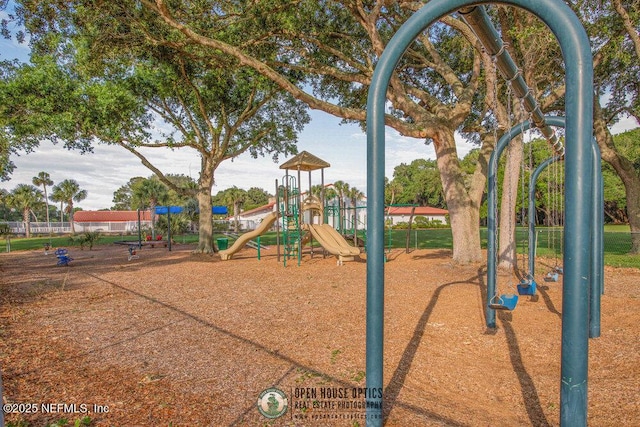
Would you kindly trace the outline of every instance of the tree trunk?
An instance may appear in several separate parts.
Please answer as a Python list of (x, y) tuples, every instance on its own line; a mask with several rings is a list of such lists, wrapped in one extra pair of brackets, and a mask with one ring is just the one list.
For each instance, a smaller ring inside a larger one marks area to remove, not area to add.
[(155, 228), (156, 216), (156, 204), (155, 200), (151, 200), (150, 203), (150, 210), (151, 230), (151, 237), (154, 242), (156, 238)]
[(500, 204), (499, 235), (498, 269), (505, 271), (512, 271), (517, 269), (517, 250), (516, 227), (516, 211), (520, 170), (523, 157), (523, 147), (522, 138), (518, 137), (509, 144), (502, 187), (503, 188), (502, 199)]
[(443, 128), (437, 131), (433, 138), (442, 184), (450, 219), (453, 241), (453, 262), (460, 264), (467, 264), (481, 262), (483, 258), (481, 249), (479, 227), (479, 209), (482, 192), (469, 191), (465, 186), (464, 174), (461, 168), (455, 144), (453, 129)]
[(410, 216), (408, 224), (406, 237), (405, 252), (407, 255), (410, 251), (410, 247), (409, 249), (410, 243), (410, 236), (412, 228), (412, 224), (415, 211), (415, 205), (413, 205), (411, 211)]
[(625, 188), (627, 203), (627, 214), (630, 228), (632, 244), (630, 254), (640, 254), (640, 177), (635, 170), (633, 165), (629, 160), (618, 153), (613, 143), (613, 138), (609, 130), (603, 117), (603, 113), (598, 103), (594, 103), (594, 124), (595, 136), (601, 151), (602, 159), (612, 166), (622, 181)]
[(239, 207), (239, 203), (234, 201), (233, 205), (234, 221), (234, 231), (236, 234), (239, 233)]
[(68, 205), (69, 209), (69, 216), (68, 214), (70, 224), (71, 232), (72, 235), (75, 235), (74, 219), (73, 206), (74, 205)]
[(214, 168), (208, 159), (203, 159), (200, 174), (199, 185), (197, 197), (200, 212), (199, 215), (199, 239), (198, 246), (194, 252), (211, 254), (218, 251), (213, 242), (213, 223), (211, 195), (211, 191), (214, 181), (213, 172)]
[(44, 195), (46, 207), (46, 217), (48, 232), (51, 233), (50, 224), (49, 208), (48, 201), (47, 189), (46, 184), (43, 184), (44, 191)]
[(30, 238), (30, 209), (26, 208), (28, 209), (23, 210), (23, 221), (25, 225), (25, 236), (26, 238)]

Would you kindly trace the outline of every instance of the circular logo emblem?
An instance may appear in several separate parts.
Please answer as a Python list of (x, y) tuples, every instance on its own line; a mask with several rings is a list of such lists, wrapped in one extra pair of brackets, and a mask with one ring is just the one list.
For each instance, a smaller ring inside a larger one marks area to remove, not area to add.
[(268, 418), (278, 418), (286, 413), (288, 406), (288, 400), (286, 394), (282, 391), (276, 388), (270, 388), (263, 391), (259, 396), (257, 403), (257, 408), (262, 415)]

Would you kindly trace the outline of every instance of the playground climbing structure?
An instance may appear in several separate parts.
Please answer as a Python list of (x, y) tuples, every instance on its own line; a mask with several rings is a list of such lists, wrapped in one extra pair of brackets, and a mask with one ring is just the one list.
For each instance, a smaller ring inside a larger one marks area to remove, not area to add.
[(301, 251), (297, 249), (301, 247), (300, 208), (300, 192), (298, 187), (296, 178), (287, 174), (283, 179), (283, 184), (279, 192), (279, 208), (281, 220), (283, 245), (283, 260), (285, 267), (287, 264), (287, 260), (297, 259), (297, 264), (300, 265), (301, 259)]
[[(353, 247), (332, 227), (326, 223), (324, 193), (324, 169), (331, 165), (308, 152), (303, 151), (279, 167), (287, 171), (280, 186), (277, 186), (278, 201), (277, 203), (281, 218), (282, 229), (284, 264), (289, 260), (296, 258), (299, 266), (301, 259), (302, 248), (308, 243), (315, 241), (321, 245), (324, 251), (336, 256), (338, 265), (346, 261), (352, 261), (361, 251), (357, 248)], [(320, 195), (311, 194), (312, 183), (311, 172), (319, 169), (321, 173)], [(303, 194), (300, 190), (301, 176), (302, 171), (308, 172), (308, 189), (303, 200)], [(297, 171), (297, 178), (289, 174), (290, 170)], [(313, 256), (313, 243), (311, 249)]]

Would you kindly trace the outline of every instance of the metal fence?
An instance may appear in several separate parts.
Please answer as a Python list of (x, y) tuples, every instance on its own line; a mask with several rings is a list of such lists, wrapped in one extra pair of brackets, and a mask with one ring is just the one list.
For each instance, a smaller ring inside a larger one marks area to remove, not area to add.
[[(74, 228), (77, 233), (98, 231), (107, 234), (120, 234), (137, 233), (138, 229), (138, 221), (127, 221), (125, 222), (74, 222)], [(71, 233), (71, 224), (68, 222), (51, 222), (48, 224), (45, 222), (30, 222), (30, 230), (32, 234), (64, 234)], [(23, 235), (26, 234), (26, 224), (23, 222), (12, 221), (10, 222), (4, 222), (0, 223), (0, 228), (7, 228), (11, 234)], [(151, 221), (141, 221), (141, 226), (143, 229), (151, 227)]]
[[(410, 231), (408, 244), (409, 249), (430, 248), (452, 248), (451, 228), (442, 228), (440, 229), (415, 229)], [(536, 231), (535, 242), (536, 248), (547, 253), (555, 253), (559, 255), (563, 253), (564, 231), (561, 227), (538, 227)], [(639, 234), (626, 231), (605, 231), (603, 235), (603, 245), (605, 254), (628, 254), (632, 249), (632, 236)], [(405, 247), (407, 230), (394, 230), (384, 238), (390, 247)], [(516, 231), (516, 235), (519, 252), (523, 252), (528, 244), (528, 228), (518, 227)], [(481, 239), (482, 247), (486, 248), (487, 231), (483, 228), (481, 232)]]

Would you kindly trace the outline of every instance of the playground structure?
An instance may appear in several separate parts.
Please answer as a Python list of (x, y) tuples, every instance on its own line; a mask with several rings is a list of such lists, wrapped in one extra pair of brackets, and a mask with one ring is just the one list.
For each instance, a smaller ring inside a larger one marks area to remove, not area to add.
[(269, 231), (278, 218), (277, 213), (273, 212), (264, 217), (263, 220), (255, 230), (241, 235), (236, 240), (232, 246), (225, 250), (220, 250), (219, 254), (222, 260), (227, 260), (232, 259), (233, 255), (241, 249), (250, 241)]
[[(557, 38), (561, 48), (566, 69), (566, 190), (565, 197), (566, 215), (573, 219), (565, 225), (564, 243), (565, 257), (563, 289), (560, 406), (560, 425), (587, 425), (587, 413), (589, 294), (593, 292), (595, 282), (591, 269), (593, 254), (587, 250), (594, 242), (591, 231), (597, 219), (593, 214), (593, 176), (594, 154), (592, 150), (593, 104), (593, 70), (589, 40), (578, 18), (565, 3), (557, 0), (512, 0), (499, 3), (518, 7), (531, 12), (546, 24)], [(419, 34), (440, 18), (454, 12), (462, 13), (483, 44), (500, 64), (504, 47), (482, 4), (489, 3), (466, 0), (453, 0), (446, 2), (429, 2), (405, 22), (391, 39), (379, 60), (370, 85), (367, 106), (367, 147), (368, 231), (366, 358), (367, 389), (372, 390), (383, 390), (384, 336), (384, 212), (385, 116), (386, 93), (393, 71), (407, 48)], [(382, 394), (367, 398), (367, 426), (382, 426), (384, 419)], [(495, 328), (495, 311), (491, 306), (491, 300), (495, 295), (495, 289), (489, 289), (488, 283), (486, 319), (488, 327)], [(549, 140), (553, 141), (552, 134), (548, 133), (547, 124), (533, 117), (535, 124)], [(487, 40), (495, 41), (494, 50), (483, 43)]]
[[(277, 232), (277, 254), (279, 262), (282, 254), (283, 263), (286, 267), (288, 261), (295, 259), (300, 266), (303, 246), (310, 244), (312, 257), (314, 249), (312, 244), (314, 239), (328, 253), (336, 257), (338, 266), (347, 261), (352, 261), (361, 253), (358, 248), (350, 245), (343, 236), (330, 225), (326, 223), (324, 204), (324, 169), (331, 165), (308, 152), (304, 151), (279, 166), (286, 171), (280, 186), (276, 179), (276, 211), (265, 216), (259, 226), (253, 231), (243, 234), (229, 248), (219, 252), (221, 260), (229, 260), (240, 250), (251, 241), (267, 232), (275, 223)], [(321, 186), (322, 190), (320, 196), (311, 195), (312, 182), (311, 171), (321, 170)], [(309, 173), (308, 190), (303, 201), (299, 186), (302, 170)], [(297, 171), (297, 177), (289, 174), (291, 170)]]

